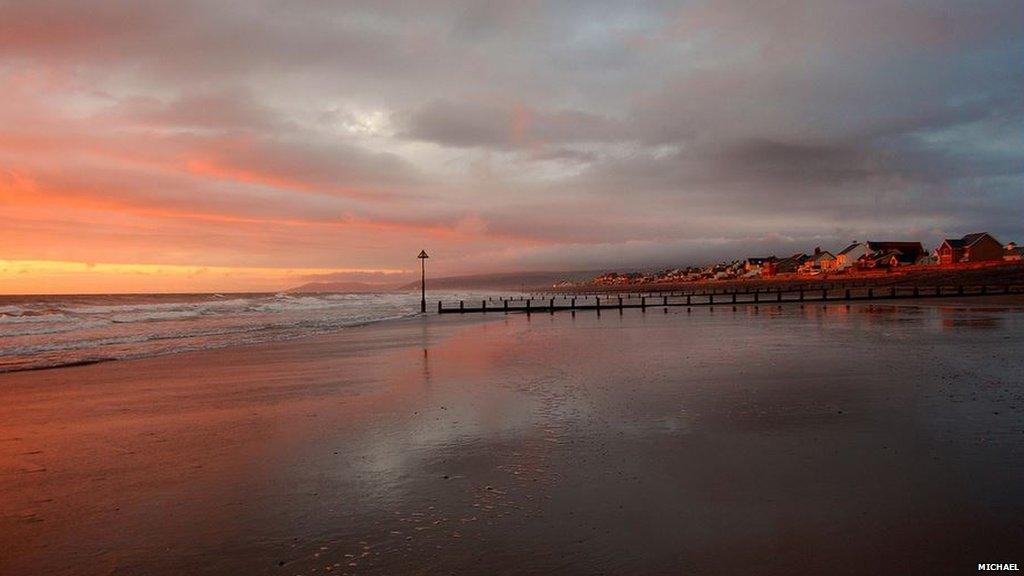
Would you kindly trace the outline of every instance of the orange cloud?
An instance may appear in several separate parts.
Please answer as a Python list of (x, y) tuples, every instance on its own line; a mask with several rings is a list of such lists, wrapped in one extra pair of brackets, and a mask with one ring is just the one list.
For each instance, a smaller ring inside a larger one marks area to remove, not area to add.
[(358, 198), (370, 198), (384, 196), (386, 194), (379, 194), (353, 187), (332, 186), (328, 187), (318, 186), (302, 180), (288, 178), (283, 176), (228, 164), (213, 158), (193, 158), (185, 161), (184, 165), (187, 172), (191, 174), (223, 180), (305, 192), (326, 193), (342, 196)]

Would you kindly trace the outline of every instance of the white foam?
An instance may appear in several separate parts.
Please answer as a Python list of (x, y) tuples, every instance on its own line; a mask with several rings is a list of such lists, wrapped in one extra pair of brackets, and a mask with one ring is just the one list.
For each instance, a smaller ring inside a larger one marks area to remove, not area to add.
[(14, 370), (74, 364), (101, 359), (123, 359), (273, 340), (290, 339), (342, 329), (353, 326), (405, 317), (418, 313), (419, 294), (334, 294), (314, 295), (278, 294), (224, 297), (219, 295), (197, 296), (79, 296), (66, 299), (45, 298), (4, 304), (5, 315), (0, 316), (0, 372)]
[(352, 326), (406, 317), (417, 313), (420, 299), (407, 294), (256, 294), (249, 296), (78, 296), (65, 299), (46, 298), (5, 303), (0, 321), (0, 372), (77, 364), (99, 360), (136, 358), (254, 342), (295, 338), (342, 329)]
[(51, 314), (29, 315), (23, 313), (22, 315), (0, 315), (0, 324), (14, 324), (37, 323), (46, 323), (68, 321), (68, 317), (62, 314), (57, 313)]

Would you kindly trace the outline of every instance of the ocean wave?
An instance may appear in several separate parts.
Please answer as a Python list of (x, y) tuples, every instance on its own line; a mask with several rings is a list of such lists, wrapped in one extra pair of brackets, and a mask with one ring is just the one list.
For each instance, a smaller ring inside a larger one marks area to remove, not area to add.
[(110, 317), (110, 321), (116, 323), (126, 323), (151, 322), (188, 319), (203, 315), (204, 311), (196, 309), (191, 310), (178, 310), (156, 311), (141, 312), (133, 314), (118, 314)]
[[(355, 302), (363, 304), (369, 304), (368, 298), (354, 298), (355, 295), (327, 295), (323, 296), (292, 296), (278, 297), (271, 300), (250, 304), (249, 310), (257, 312), (284, 312), (338, 308), (348, 306)], [(347, 296), (342, 299), (337, 296)]]
[(121, 314), (136, 312), (149, 313), (155, 313), (171, 311), (186, 311), (199, 310), (228, 312), (244, 308), (252, 303), (252, 299), (240, 298), (239, 299), (207, 301), (159, 303), (83, 305), (74, 305), (61, 309), (68, 314), (85, 315)]
[(29, 336), (51, 335), (95, 329), (111, 323), (102, 319), (92, 321), (71, 321), (63, 323), (21, 323), (9, 325), (0, 325), (0, 337), (11, 338)]
[[(3, 306), (9, 312), (20, 316), (0, 316), (0, 372), (5, 372), (145, 357), (271, 341), (286, 340), (321, 334), (356, 326), (410, 317), (418, 314), (418, 297), (402, 294), (357, 295), (349, 294), (310, 295), (269, 294), (227, 298), (214, 296), (164, 297), (76, 297), (62, 300), (51, 297), (44, 302), (16, 302)], [(42, 320), (14, 323), (29, 311)]]
[(68, 321), (69, 317), (60, 313), (33, 313), (33, 311), (25, 311), (18, 315), (0, 314), (0, 324), (16, 324), (39, 323), (47, 323)]

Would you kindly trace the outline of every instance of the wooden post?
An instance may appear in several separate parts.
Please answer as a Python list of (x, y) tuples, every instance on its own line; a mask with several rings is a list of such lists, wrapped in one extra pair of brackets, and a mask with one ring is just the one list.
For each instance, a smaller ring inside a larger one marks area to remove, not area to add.
[(482, 311), (485, 312), (487, 311), (487, 301), (485, 298), (482, 302)]
[(737, 294), (735, 290), (733, 290), (731, 297), (731, 301), (734, 305), (737, 301)]
[(571, 304), (570, 306), (572, 310), (575, 310), (576, 304), (576, 299), (574, 296), (571, 300)]
[[(777, 296), (776, 298), (777, 302), (781, 302), (783, 298), (783, 293), (780, 288), (780, 290), (777, 292)], [(802, 298), (802, 291), (801, 293), (801, 300)]]
[(438, 304), (438, 314), (441, 314), (442, 312), (442, 303), (439, 299)]
[(460, 313), (463, 312), (464, 312), (464, 301), (462, 300), (460, 300), (459, 307)]
[(504, 312), (508, 313), (508, 301), (507, 299), (503, 299), (503, 308)]
[(714, 304), (714, 291), (711, 292), (713, 293), (709, 295), (709, 304), (712, 305)]
[(754, 303), (758, 303), (759, 299), (759, 293), (756, 289), (753, 294), (753, 299)]
[(528, 314), (530, 313), (531, 307), (532, 298), (526, 300), (526, 304), (525, 309)]
[(644, 310), (646, 309), (646, 298), (645, 296), (641, 296), (641, 309)]
[(618, 298), (618, 306), (619, 310), (622, 310), (623, 306), (623, 299), (620, 295)]
[(550, 300), (550, 302), (549, 307), (552, 312), (554, 311), (554, 303), (555, 299), (552, 297)]
[(690, 306), (691, 304), (691, 296), (689, 293), (686, 297), (686, 302), (687, 306)]
[(663, 296), (663, 306), (668, 306), (668, 296)]
[(599, 310), (601, 306), (600, 297), (595, 297), (596, 305), (596, 309)]
[(804, 291), (802, 287), (800, 290), (799, 288), (799, 301), (801, 301), (801, 303), (804, 299)]
[(822, 300), (824, 301), (828, 300), (828, 290), (826, 289), (822, 289)]

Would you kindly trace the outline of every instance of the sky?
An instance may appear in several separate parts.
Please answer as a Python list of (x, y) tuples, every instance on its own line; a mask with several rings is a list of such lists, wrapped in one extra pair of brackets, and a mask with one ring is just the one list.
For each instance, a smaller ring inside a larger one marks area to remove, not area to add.
[(673, 2), (402, 1), (0, 0), (0, 293), (276, 290), (310, 281), (406, 282), (418, 272), (417, 252), (427, 249), (431, 275), (518, 271), (664, 268), (749, 256), (841, 248), (853, 239), (923, 240), (927, 246), (974, 231), (989, 231), (1005, 242), (1024, 238), (1024, 2), (1006, 1), (732, 0)]

